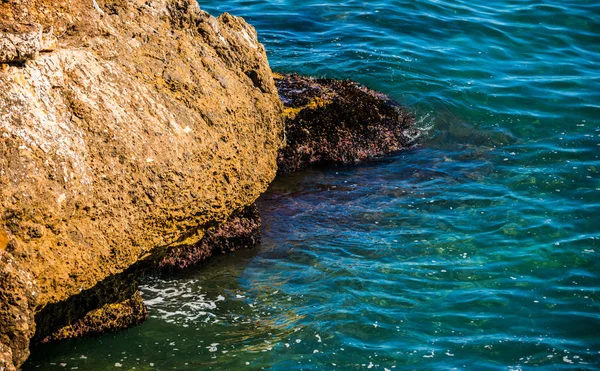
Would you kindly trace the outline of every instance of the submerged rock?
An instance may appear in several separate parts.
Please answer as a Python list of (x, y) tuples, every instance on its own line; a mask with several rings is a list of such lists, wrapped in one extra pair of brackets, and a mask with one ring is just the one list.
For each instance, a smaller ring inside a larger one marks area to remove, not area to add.
[(285, 75), (275, 74), (275, 82), (284, 105), (286, 143), (278, 155), (278, 173), (283, 174), (297, 171), (311, 165), (324, 164), (351, 164), (379, 157), (406, 148), (411, 145), (416, 132), (413, 115), (405, 110), (385, 95), (348, 80), (316, 79), (294, 75)]
[(10, 39), (16, 50), (3, 49), (0, 79), (0, 309), (0, 369), (20, 366), (27, 356), (29, 340), (38, 327), (36, 338), (43, 339), (68, 325), (74, 335), (96, 323), (98, 308), (126, 302), (130, 297), (112, 298), (108, 301), (86, 301), (73, 317), (65, 315), (78, 302), (68, 300), (129, 269), (132, 265), (178, 247), (197, 245), (208, 231), (227, 220), (233, 212), (252, 204), (275, 177), (277, 152), (283, 137), (282, 109), (263, 47), (258, 41), (255, 30), (242, 19), (228, 14), (215, 18), (200, 9), (195, 0), (89, 1), (14, 0), (0, 2), (0, 22), (3, 42)]

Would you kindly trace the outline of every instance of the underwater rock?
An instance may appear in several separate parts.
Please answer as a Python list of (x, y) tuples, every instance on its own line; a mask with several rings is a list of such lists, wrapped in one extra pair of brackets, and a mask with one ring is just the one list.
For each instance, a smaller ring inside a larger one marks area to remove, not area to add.
[(480, 147), (489, 149), (513, 144), (518, 141), (510, 132), (500, 129), (483, 129), (471, 123), (464, 122), (456, 118), (452, 121), (441, 121), (437, 124), (435, 135), (429, 141), (430, 144), (440, 147), (451, 147), (455, 148), (458, 145), (469, 147)]
[(311, 165), (324, 164), (351, 164), (379, 157), (409, 147), (412, 142), (416, 132), (413, 115), (405, 110), (385, 95), (348, 80), (317, 79), (295, 75), (287, 75), (275, 74), (275, 82), (284, 105), (286, 144), (278, 153), (278, 174), (284, 174), (300, 170)]
[(35, 330), (34, 314), (41, 334), (48, 335), (85, 317), (86, 313), (105, 305), (125, 302), (127, 297), (108, 302), (90, 301), (75, 316), (53, 307), (148, 258), (175, 248), (197, 244), (208, 230), (226, 221), (233, 212), (252, 204), (275, 177), (277, 153), (283, 137), (282, 106), (274, 85), (264, 48), (258, 41), (255, 29), (240, 18), (225, 14), (216, 19), (200, 9), (195, 0), (104, 1), (64, 0), (15, 0), (0, 2), (2, 43), (18, 38), (22, 49), (7, 49), (0, 72), (0, 226), (0, 280), (0, 356), (5, 368), (19, 367), (28, 355), (28, 340)]

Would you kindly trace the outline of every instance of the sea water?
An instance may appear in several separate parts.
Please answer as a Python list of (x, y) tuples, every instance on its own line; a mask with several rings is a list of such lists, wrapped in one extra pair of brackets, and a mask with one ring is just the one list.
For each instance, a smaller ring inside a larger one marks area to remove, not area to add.
[(212, 260), (209, 264), (173, 276), (153, 277), (141, 288), (151, 316), (145, 324), (127, 331), (36, 348), (25, 369), (134, 370), (498, 370), (600, 370), (600, 2), (582, 0), (433, 0), (347, 1), (239, 0), (218, 2), (200, 0), (200, 6), (215, 16), (225, 11), (242, 16), (256, 27), (275, 71), (353, 79), (389, 95), (415, 113), (421, 133), (417, 147), (376, 162), (356, 166), (315, 169), (277, 179), (259, 202), (263, 219), (263, 243), (259, 248)]

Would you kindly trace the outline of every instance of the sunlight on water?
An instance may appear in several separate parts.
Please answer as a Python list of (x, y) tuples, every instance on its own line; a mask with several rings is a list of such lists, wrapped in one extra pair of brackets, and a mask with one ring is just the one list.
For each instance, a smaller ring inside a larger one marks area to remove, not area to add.
[(275, 71), (354, 79), (388, 94), (415, 112), (422, 134), (420, 146), (376, 163), (303, 172), (278, 179), (258, 202), (264, 219), (262, 247), (216, 259), (206, 266), (176, 275), (150, 278), (141, 289), (150, 310), (150, 321), (126, 332), (46, 346), (36, 350), (24, 369), (235, 370), (530, 370), (600, 370), (600, 96), (600, 4), (596, 1), (489, 1), (482, 3), (444, 0), (347, 2), (238, 0), (225, 2), (200, 1), (201, 7), (214, 15), (226, 11), (242, 16), (256, 27)]

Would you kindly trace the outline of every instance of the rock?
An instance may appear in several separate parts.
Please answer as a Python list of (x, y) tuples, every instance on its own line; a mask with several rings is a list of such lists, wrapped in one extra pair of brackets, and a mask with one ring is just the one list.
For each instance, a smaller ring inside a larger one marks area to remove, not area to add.
[(276, 75), (275, 83), (285, 107), (284, 113), (286, 117), (286, 144), (279, 152), (278, 159), (279, 173), (283, 174), (297, 171), (312, 165), (335, 164), (351, 164), (379, 157), (409, 147), (416, 133), (413, 115), (403, 109), (388, 97), (351, 81), (346, 80), (316, 79), (294, 75)]
[(164, 270), (180, 270), (202, 262), (214, 255), (228, 253), (243, 248), (252, 248), (260, 243), (260, 217), (258, 209), (254, 204), (233, 213), (227, 221), (221, 225), (209, 228), (200, 242), (189, 246), (179, 246), (165, 252), (157, 248), (151, 256), (139, 261), (132, 267), (123, 273), (111, 276), (89, 289), (72, 296), (63, 301), (47, 305), (36, 315), (36, 333), (32, 341), (33, 345), (75, 338), (125, 329), (143, 322), (147, 317), (147, 310), (137, 289), (137, 283), (140, 277), (150, 274), (154, 274), (157, 267)]
[(30, 24), (20, 24), (0, 23), (0, 63), (22, 63), (32, 59), (36, 58), (39, 52), (42, 48), (42, 26), (36, 23)]
[(0, 371), (16, 371), (16, 369), (12, 361), (12, 350), (7, 346), (1, 343), (0, 344)]
[(35, 314), (36, 327), (34, 336), (31, 340), (31, 347), (43, 343), (80, 337), (86, 335), (92, 335), (110, 331), (122, 330), (142, 322), (147, 318), (147, 310), (138, 292), (138, 282), (145, 270), (143, 262), (138, 262), (124, 272), (109, 277), (99, 282), (93, 287), (82, 291), (59, 302), (47, 304)]
[[(0, 300), (2, 300), (0, 307), (0, 366), (10, 370), (24, 362), (29, 354), (29, 340), (33, 335), (35, 330), (34, 317), (34, 309), (37, 304), (38, 292), (34, 280), (30, 274), (21, 270), (9, 254), (5, 251), (0, 251)], [(4, 358), (10, 356), (10, 359)]]
[(40, 342), (45, 343), (70, 339), (77, 338), (84, 336), (95, 335), (125, 329), (139, 324), (145, 321), (148, 317), (148, 312), (140, 293), (137, 290), (133, 295), (121, 302), (115, 303), (110, 303), (89, 312), (82, 318), (56, 331), (49, 336), (46, 337)]
[(260, 244), (260, 231), (261, 221), (259, 211), (257, 205), (252, 205), (233, 214), (227, 222), (214, 229), (209, 230), (201, 241), (195, 245), (185, 246), (180, 246), (169, 251), (166, 255), (159, 263), (160, 269), (183, 269), (201, 262), (214, 255), (228, 253), (243, 248), (251, 248)]
[(9, 242), (7, 234), (4, 231), (0, 230), (0, 251), (5, 250), (7, 247)]
[(54, 51), (57, 47), (58, 40), (54, 35), (54, 28), (50, 26), (50, 30), (47, 32), (42, 34), (41, 48), (40, 51), (43, 52), (50, 52)]
[[(25, 52), (11, 52), (10, 65), (0, 70), (0, 227), (10, 239), (1, 250), (0, 277), (0, 360), (7, 368), (23, 364), (37, 322), (39, 341), (70, 324), (78, 334), (91, 324), (98, 307), (126, 302), (132, 296), (96, 301), (93, 288), (110, 281), (138, 263), (150, 259), (157, 263), (170, 250), (196, 245), (236, 211), (252, 204), (274, 178), (277, 170), (277, 153), (283, 137), (282, 109), (263, 46), (258, 42), (255, 30), (241, 19), (227, 14), (215, 18), (200, 10), (195, 0), (96, 1), (103, 14), (94, 9), (92, 0), (17, 0), (0, 3), (0, 19), (5, 31), (24, 39), (29, 30), (36, 52), (28, 53), (27, 63), (12, 63), (24, 59)], [(54, 29), (59, 36), (56, 46), (44, 44), (41, 31)], [(66, 322), (64, 314), (75, 308), (76, 314)]]
[(516, 143), (516, 138), (510, 133), (501, 128), (493, 129), (484, 129), (470, 122), (466, 122), (455, 116), (449, 113), (443, 113), (437, 122), (435, 135), (429, 139), (428, 143), (437, 147), (443, 147), (456, 148), (457, 145), (467, 148), (491, 149)]

